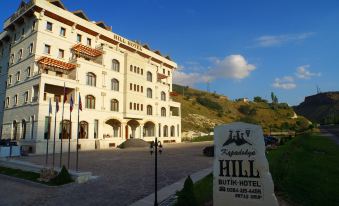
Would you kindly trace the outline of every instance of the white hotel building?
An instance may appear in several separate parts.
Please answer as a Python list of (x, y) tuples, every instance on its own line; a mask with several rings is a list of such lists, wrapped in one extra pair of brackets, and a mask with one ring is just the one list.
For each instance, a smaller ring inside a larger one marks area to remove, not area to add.
[[(105, 149), (118, 146), (128, 138), (138, 138), (148, 141), (152, 141), (156, 135), (162, 143), (181, 142), (181, 129), (180, 104), (171, 100), (172, 88), (172, 75), (177, 66), (168, 56), (164, 57), (159, 51), (152, 51), (149, 47), (127, 39), (112, 32), (110, 27), (106, 26), (104, 22), (91, 22), (82, 11), (68, 12), (59, 0), (32, 0), (27, 3), (22, 3), (14, 14), (4, 22), (3, 31), (0, 35), (0, 109), (1, 138), (16, 140), (23, 149), (32, 153), (41, 154), (45, 152), (47, 137), (53, 140), (55, 127), (56, 136), (56, 151), (59, 152), (61, 138), (65, 145), (69, 142), (67, 137), (71, 137), (72, 150), (76, 149), (78, 94), (81, 94), (83, 109), (80, 113), (80, 125), (79, 146), (80, 150)], [(63, 135), (61, 133), (62, 106), (65, 83), (67, 99), (64, 110)], [(60, 99), (60, 109), (56, 117), (56, 128), (54, 124), (55, 100)], [(75, 107), (70, 117), (70, 95), (74, 97)], [(49, 102), (50, 98), (53, 106), (53, 114), (49, 117)], [(69, 148), (64, 146), (64, 152)], [(49, 141), (52, 149), (52, 141)]]

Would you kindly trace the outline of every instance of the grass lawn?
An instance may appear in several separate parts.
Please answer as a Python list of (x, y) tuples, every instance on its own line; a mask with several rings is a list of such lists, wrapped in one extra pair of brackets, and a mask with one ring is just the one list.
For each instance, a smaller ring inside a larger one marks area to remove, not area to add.
[[(339, 160), (338, 156), (339, 150), (339, 146), (327, 138), (316, 135), (307, 135), (297, 136), (290, 141), (274, 150), (269, 152), (268, 157), (270, 169), (275, 185), (275, 190), (293, 205), (303, 205), (307, 206), (318, 205), (339, 205)], [(213, 196), (213, 176), (211, 174), (194, 184), (194, 191), (199, 205), (203, 205), (204, 203), (212, 200)]]
[(339, 205), (339, 160), (338, 156), (339, 150), (339, 146), (327, 138), (316, 135), (303, 135), (295, 138), (291, 141), (280, 147), (276, 150), (270, 152), (268, 156), (270, 167), (270, 171), (272, 175), (276, 189), (276, 191), (281, 192), (286, 199), (299, 205)]
[(213, 135), (210, 135), (206, 136), (202, 136), (196, 137), (191, 140), (191, 142), (198, 142), (209, 141), (213, 141), (214, 137)]
[(0, 167), (0, 174), (2, 174), (15, 177), (18, 178), (27, 180), (43, 184), (51, 186), (58, 186), (69, 183), (71, 182), (67, 182), (57, 183), (53, 181), (47, 182), (38, 181), (38, 179), (40, 176), (40, 174), (34, 172), (30, 172), (17, 169), (8, 168), (4, 167)]

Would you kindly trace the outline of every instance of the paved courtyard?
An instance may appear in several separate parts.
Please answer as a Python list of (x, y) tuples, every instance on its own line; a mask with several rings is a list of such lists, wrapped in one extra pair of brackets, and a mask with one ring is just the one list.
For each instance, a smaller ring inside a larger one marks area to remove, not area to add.
[[(0, 175), (0, 194), (6, 194), (7, 200), (0, 199), (0, 205), (80, 205), (128, 205), (154, 192), (154, 157), (150, 155), (148, 149), (145, 148), (141, 149), (128, 149), (122, 150), (118, 149), (101, 151), (85, 152), (81, 152), (79, 156), (79, 169), (82, 171), (91, 171), (94, 176), (100, 176), (96, 179), (84, 184), (72, 184), (59, 187), (49, 187), (42, 185), (18, 180)], [(213, 159), (202, 155), (202, 150), (205, 146), (213, 144), (210, 142), (204, 142), (200, 143), (186, 143), (165, 145), (163, 154), (159, 156), (159, 160), (158, 189), (173, 183), (195, 172), (212, 166)], [(43, 164), (44, 160), (44, 156), (35, 156), (19, 158), (22, 160)], [(71, 153), (71, 169), (75, 167), (75, 153)], [(68, 154), (63, 154), (65, 164)], [(59, 163), (59, 155), (57, 155), (56, 163)]]

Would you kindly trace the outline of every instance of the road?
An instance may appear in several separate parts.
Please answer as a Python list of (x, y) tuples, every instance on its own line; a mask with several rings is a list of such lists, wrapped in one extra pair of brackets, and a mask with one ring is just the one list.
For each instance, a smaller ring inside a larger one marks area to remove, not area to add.
[[(0, 196), (6, 195), (5, 199), (0, 197), (0, 206), (33, 205), (46, 205), (57, 206), (80, 205), (84, 206), (89, 205), (112, 205), (117, 206), (130, 204), (152, 193), (154, 188), (154, 156), (150, 156), (149, 149), (144, 149), (118, 149), (101, 151), (81, 152), (79, 166), (80, 170), (85, 171), (91, 171), (94, 175), (100, 177), (85, 184), (71, 184), (60, 187), (50, 187), (38, 184), (15, 179), (0, 175)], [(212, 167), (213, 158), (209, 158), (202, 155), (202, 150), (205, 146), (213, 144), (211, 142), (203, 143), (186, 143), (165, 145), (163, 154), (159, 156), (158, 188), (160, 189), (202, 169)], [(44, 156), (23, 157), (21, 160), (42, 164), (44, 161)], [(75, 156), (72, 152), (72, 161), (71, 168), (74, 168)], [(64, 155), (65, 162), (67, 155)]]
[[(337, 125), (335, 126), (321, 126), (320, 129), (321, 133), (322, 133), (326, 136), (327, 136), (339, 145), (339, 126)], [(329, 134), (331, 135), (328, 135)]]

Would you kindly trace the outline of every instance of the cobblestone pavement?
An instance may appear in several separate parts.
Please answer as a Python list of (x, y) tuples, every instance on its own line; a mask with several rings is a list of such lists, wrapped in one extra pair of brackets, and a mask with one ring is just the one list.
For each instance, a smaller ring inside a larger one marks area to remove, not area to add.
[[(49, 187), (17, 180), (12, 178), (8, 178), (4, 176), (0, 176), (0, 194), (6, 194), (6, 201), (0, 197), (0, 206), (9, 205), (13, 206), (18, 205), (61, 205), (65, 206), (70, 205), (111, 205), (115, 206), (128, 205), (154, 192), (154, 156), (151, 156), (147, 148), (142, 149), (128, 149), (122, 150), (118, 149), (101, 151), (83, 152), (79, 153), (79, 169), (82, 171), (91, 171), (92, 174), (100, 177), (85, 184), (71, 184), (60, 187)], [(159, 156), (158, 189), (173, 183), (195, 172), (212, 166), (213, 159), (202, 155), (202, 150), (205, 146), (213, 144), (210, 142), (204, 142), (200, 143), (186, 143), (165, 145), (163, 154)], [(43, 164), (45, 156), (21, 157), (22, 160)], [(71, 153), (71, 170), (75, 165), (75, 153)], [(59, 163), (59, 157), (57, 154), (55, 162)], [(64, 154), (64, 163), (66, 163), (67, 154)], [(49, 161), (51, 163), (51, 156)]]

